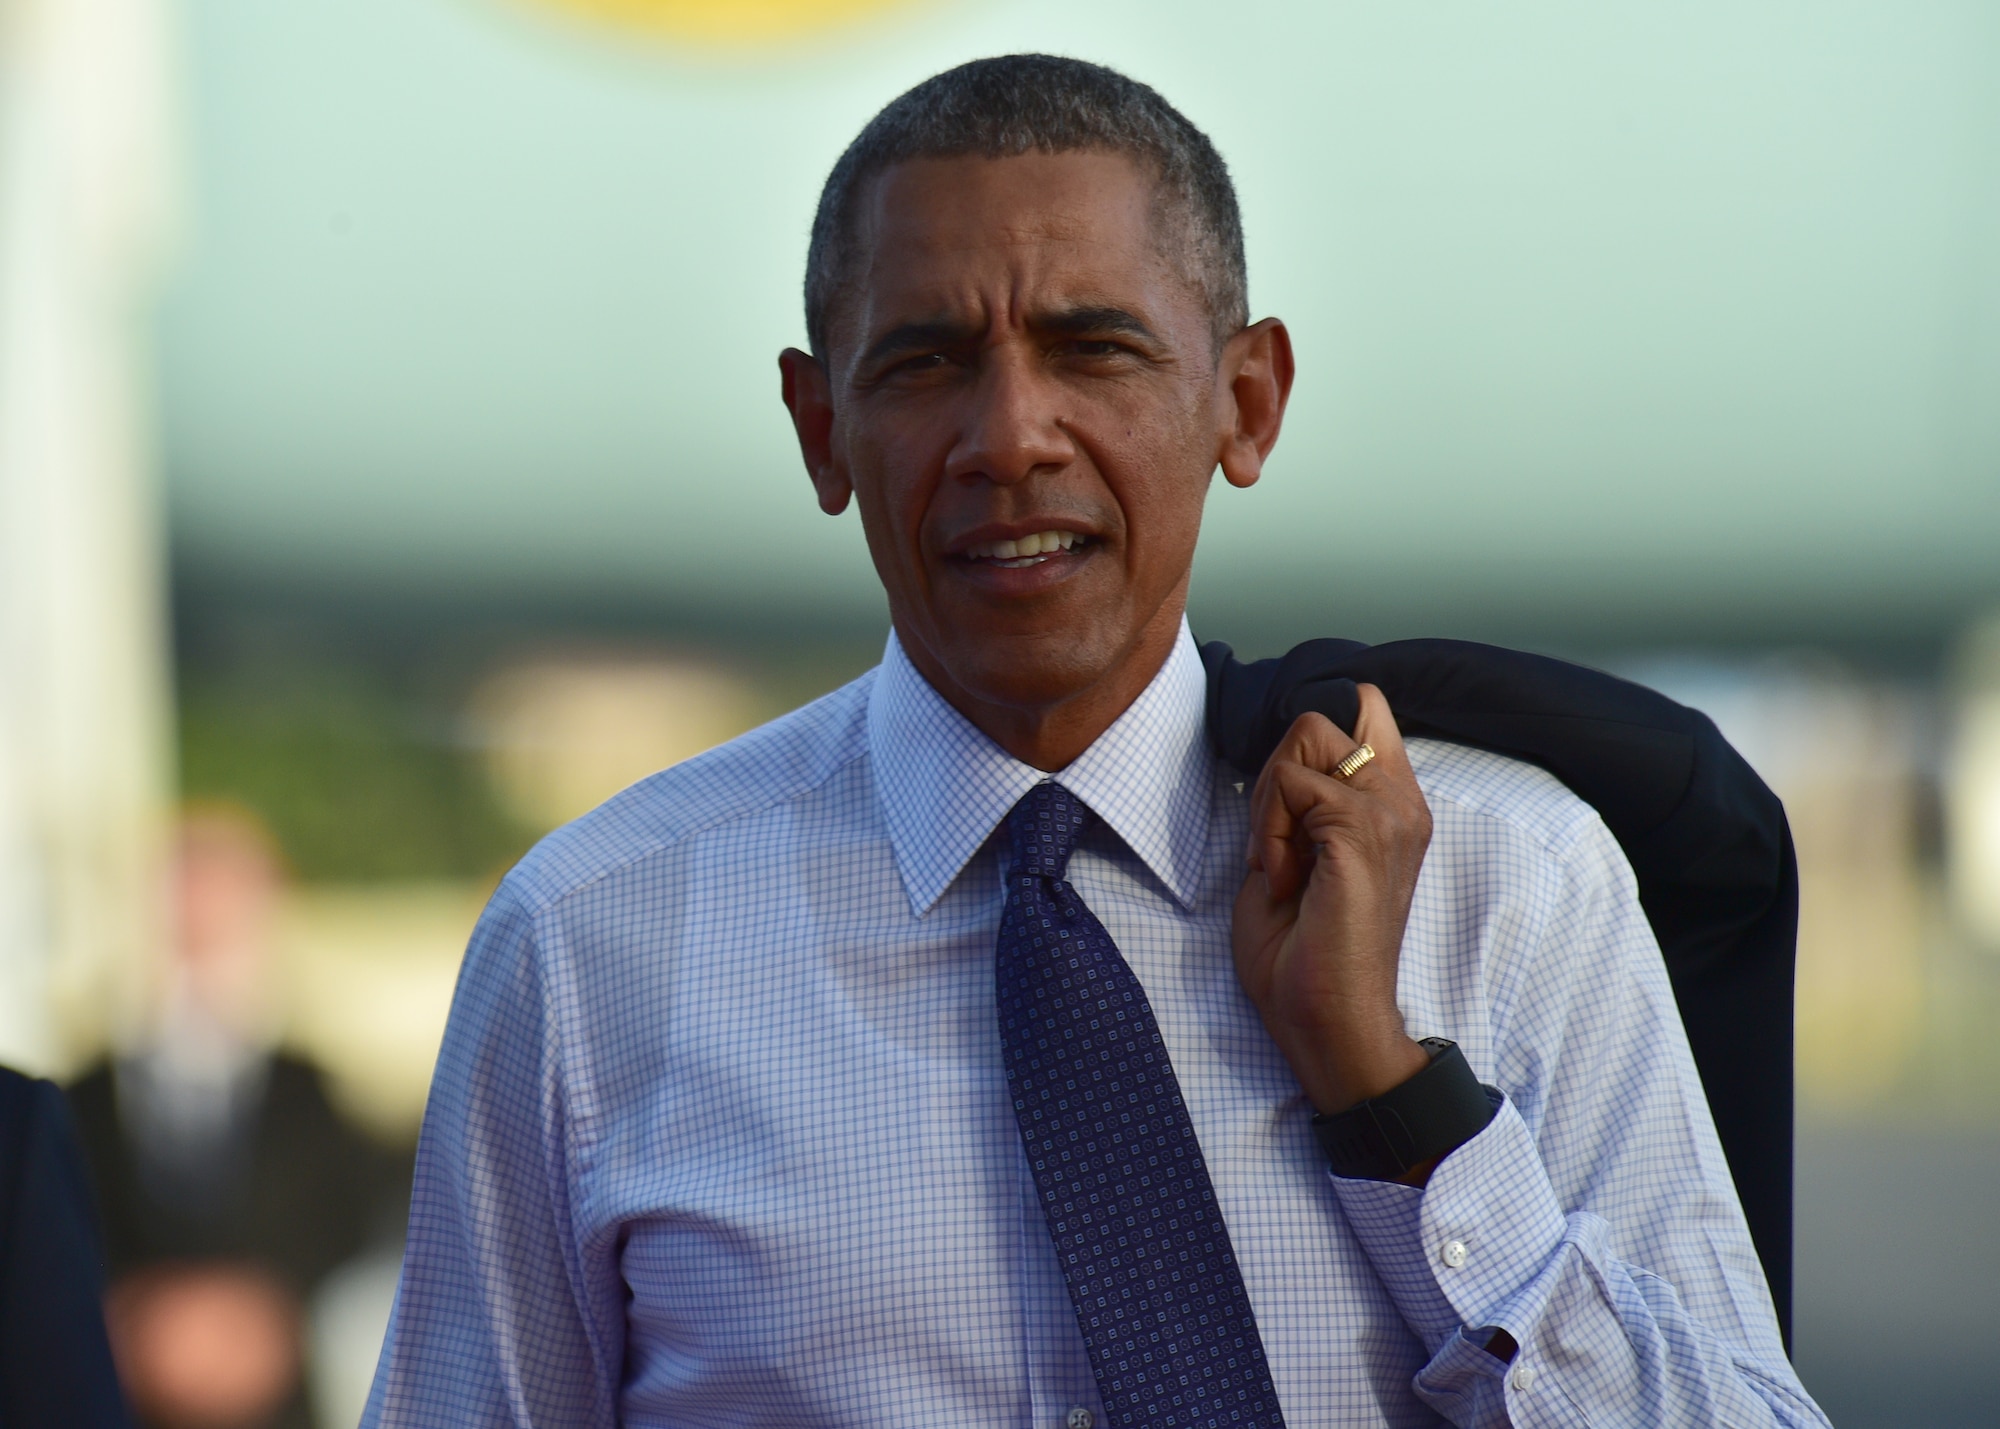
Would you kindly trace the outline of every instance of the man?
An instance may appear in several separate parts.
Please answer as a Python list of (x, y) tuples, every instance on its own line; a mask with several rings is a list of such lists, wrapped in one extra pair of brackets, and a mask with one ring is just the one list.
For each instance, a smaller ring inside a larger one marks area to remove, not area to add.
[(378, 1242), (400, 1222), (407, 1163), (342, 1122), (328, 1101), (316, 1068), (272, 1048), (271, 1014), (284, 865), (268, 831), (244, 811), (222, 807), (187, 810), (175, 830), (171, 873), (176, 936), (151, 1013), (135, 1045), (84, 1074), (68, 1092), (102, 1218), (111, 1335), (124, 1385), (143, 1424), (233, 1429), (297, 1429), (310, 1423), (310, 1367), (305, 1360), (305, 1305), (331, 1273)]
[[(784, 395), (822, 508), (857, 505), (895, 628), (879, 669), (789, 718), (643, 783), (548, 841), (502, 884), (470, 947), (424, 1131), (404, 1279), (367, 1423), (944, 1425), (1823, 1423), (1790, 1371), (1629, 870), (1599, 820), (1549, 776), (1490, 754), (1402, 742), (1380, 692), (1365, 689), (1357, 740), (1308, 715), (1250, 788), (1215, 763), (1202, 738), (1203, 674), (1182, 613), (1210, 475), (1250, 486), (1277, 439), (1294, 369), (1281, 323), (1246, 324), (1240, 227), (1225, 167), (1205, 138), (1152, 91), (1094, 65), (1021, 55), (959, 67), (898, 98), (849, 147), (824, 189), (807, 268), (808, 352), (783, 354)], [(1357, 495), (1353, 539), (1384, 515)], [(1369, 1139), (1397, 1111), (1401, 1151)]]

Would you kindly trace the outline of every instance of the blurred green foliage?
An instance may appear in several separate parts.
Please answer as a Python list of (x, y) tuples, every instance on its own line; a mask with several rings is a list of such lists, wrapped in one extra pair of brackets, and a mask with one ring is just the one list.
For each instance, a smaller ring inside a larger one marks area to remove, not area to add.
[(233, 802), (261, 816), (282, 848), (293, 874), (306, 882), (491, 877), (527, 849), (534, 835), (514, 822), (496, 802), (473, 749), (459, 737), (455, 721), (372, 673), (317, 664), (309, 668), (206, 676), (183, 671), (179, 707), (180, 778), (183, 798)]

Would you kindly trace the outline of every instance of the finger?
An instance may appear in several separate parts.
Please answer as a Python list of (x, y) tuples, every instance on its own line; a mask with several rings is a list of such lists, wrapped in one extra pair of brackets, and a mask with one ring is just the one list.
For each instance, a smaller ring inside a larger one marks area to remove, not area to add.
[[(1302, 842), (1295, 814), (1279, 797), (1276, 770), (1289, 763), (1330, 776), (1338, 763), (1359, 746), (1325, 715), (1310, 711), (1297, 717), (1274, 749), (1262, 772), (1252, 796), (1251, 829), (1245, 858), (1249, 867), (1276, 876), (1276, 886), (1289, 886), (1289, 859), (1286, 850)], [(1310, 852), (1299, 847), (1299, 854)]]
[(1253, 869), (1264, 869), (1266, 844), (1269, 839), (1285, 840), (1290, 838), (1293, 830), (1291, 815), (1278, 793), (1275, 766), (1280, 762), (1274, 757), (1266, 762), (1252, 791), (1249, 828), (1245, 852), (1246, 864)]
[[(1362, 789), (1380, 792), (1413, 777), (1401, 739), (1385, 697), (1377, 686), (1359, 685), (1360, 714), (1352, 737), (1317, 711), (1299, 716), (1273, 751), (1272, 761), (1291, 759)], [(1347, 776), (1337, 775), (1338, 765), (1365, 743), (1372, 749), (1374, 757)]]
[(1260, 782), (1260, 801), (1253, 814), (1251, 866), (1264, 872), (1271, 897), (1280, 901), (1291, 898), (1308, 880), (1318, 849), (1333, 827), (1364, 822), (1369, 813), (1364, 798), (1339, 779), (1293, 760), (1272, 760)]
[(1423, 843), (1427, 845), (1430, 831), (1430, 811), (1398, 726), (1383, 691), (1371, 684), (1359, 684), (1360, 707), (1355, 734), (1375, 750), (1377, 758), (1351, 776), (1348, 783), (1400, 807), (1413, 826), (1421, 826)]
[(1279, 761), (1274, 758), (1265, 763), (1252, 795), (1251, 814), (1245, 853), (1247, 868), (1263, 874), (1267, 889), (1275, 899), (1287, 896), (1271, 891), (1291, 883), (1292, 844), (1297, 832), (1296, 821), (1281, 791)]
[(1330, 775), (1339, 762), (1358, 747), (1358, 742), (1321, 713), (1310, 711), (1296, 718), (1270, 755), (1270, 762), (1292, 761)]
[[(1358, 685), (1360, 704), (1354, 738), (1359, 743), (1365, 743), (1374, 748), (1378, 761), (1385, 766), (1383, 774), (1391, 770), (1408, 771), (1410, 767), (1406, 748), (1385, 694), (1376, 685), (1363, 683)], [(1365, 765), (1354, 777), (1359, 778), (1367, 770)]]

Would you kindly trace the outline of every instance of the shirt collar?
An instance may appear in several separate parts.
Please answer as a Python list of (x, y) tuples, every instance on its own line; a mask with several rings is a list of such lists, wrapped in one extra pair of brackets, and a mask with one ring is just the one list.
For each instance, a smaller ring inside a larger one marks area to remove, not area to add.
[(1206, 675), (1185, 620), (1176, 643), (1154, 679), (1119, 719), (1067, 768), (1052, 776), (1013, 758), (945, 701), (914, 667), (892, 631), (869, 701), (867, 741), (894, 855), (913, 909), (919, 916), (929, 911), (1022, 796), (1044, 778), (1054, 778), (1085, 802), (1185, 907), (1192, 907), (1199, 885), (1208, 824), (1212, 759), (1204, 735)]

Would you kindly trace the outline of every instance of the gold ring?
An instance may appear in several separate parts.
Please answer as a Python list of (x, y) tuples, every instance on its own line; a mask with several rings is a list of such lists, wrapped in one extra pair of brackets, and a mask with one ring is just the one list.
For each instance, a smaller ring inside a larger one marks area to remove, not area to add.
[(1370, 744), (1363, 743), (1338, 763), (1333, 771), (1336, 777), (1346, 780), (1376, 758), (1376, 753)]

